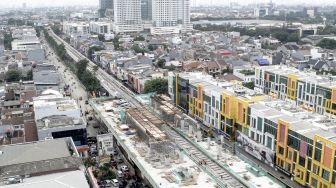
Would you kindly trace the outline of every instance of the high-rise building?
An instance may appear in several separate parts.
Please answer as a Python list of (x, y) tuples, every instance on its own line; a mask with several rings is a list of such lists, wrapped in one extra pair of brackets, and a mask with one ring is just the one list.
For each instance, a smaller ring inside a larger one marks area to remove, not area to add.
[(104, 17), (105, 15), (106, 10), (111, 9), (109, 10), (113, 10), (114, 8), (114, 0), (99, 0), (99, 13), (101, 17)]
[(166, 28), (164, 27), (171, 28), (177, 27), (182, 30), (191, 29), (190, 18), (190, 0), (152, 0), (152, 16), (154, 27), (161, 28)]
[(143, 31), (143, 27), (141, 21), (141, 0), (114, 0), (114, 31), (118, 33), (137, 32)]
[(152, 20), (152, 0), (141, 0), (141, 19), (144, 20)]

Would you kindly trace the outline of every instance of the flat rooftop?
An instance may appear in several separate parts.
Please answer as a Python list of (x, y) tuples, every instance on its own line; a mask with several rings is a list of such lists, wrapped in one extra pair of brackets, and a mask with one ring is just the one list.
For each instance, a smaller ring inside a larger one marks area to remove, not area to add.
[(321, 75), (317, 75), (315, 71), (311, 71), (309, 70), (305, 71), (301, 71), (293, 67), (282, 66), (278, 65), (273, 65), (275, 66), (268, 66), (260, 67), (260, 69), (273, 73), (287, 77), (287, 76), (292, 74), (293, 75), (297, 76), (299, 80), (306, 81), (310, 82), (315, 83), (320, 86), (327, 88), (331, 88), (330, 89), (336, 86), (336, 78), (335, 76)]
[(3, 178), (14, 176), (20, 176), (29, 175), (33, 176), (37, 174), (47, 174), (53, 171), (59, 170), (72, 169), (76, 169), (82, 164), (81, 160), (71, 155), (76, 153), (75, 148), (71, 148), (71, 143), (69, 138), (60, 138), (62, 139), (57, 139), (40, 141), (20, 144), (0, 146), (0, 184)]
[(74, 170), (76, 171), (70, 171), (51, 174), (41, 176), (37, 176), (23, 179), (22, 183), (6, 185), (1, 186), (4, 188), (15, 188), (19, 187), (30, 188), (79, 188), (88, 188), (90, 187), (87, 182), (84, 172), (79, 170)]
[(1, 155), (0, 156), (0, 166), (6, 166), (18, 164), (27, 163), (38, 161), (50, 160), (51, 159), (67, 157), (71, 156), (68, 148), (67, 144), (64, 139), (55, 139), (53, 140), (41, 141), (22, 144), (0, 146)]

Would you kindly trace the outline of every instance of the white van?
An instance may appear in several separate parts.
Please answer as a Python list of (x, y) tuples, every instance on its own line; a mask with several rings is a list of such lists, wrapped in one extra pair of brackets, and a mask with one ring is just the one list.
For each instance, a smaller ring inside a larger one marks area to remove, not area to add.
[(119, 187), (119, 183), (117, 179), (112, 179), (112, 186), (115, 187)]

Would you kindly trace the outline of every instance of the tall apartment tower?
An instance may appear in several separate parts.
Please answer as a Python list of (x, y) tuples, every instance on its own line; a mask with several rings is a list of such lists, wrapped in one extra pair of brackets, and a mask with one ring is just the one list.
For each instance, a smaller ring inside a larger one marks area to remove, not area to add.
[(154, 27), (179, 27), (182, 29), (190, 28), (190, 0), (152, 0), (152, 16)]
[(147, 21), (152, 20), (152, 0), (141, 0), (141, 16), (142, 20), (143, 20)]
[(114, 0), (114, 31), (118, 33), (120, 33), (139, 32), (143, 30), (143, 26), (141, 20), (141, 0)]
[(114, 8), (114, 0), (99, 0), (99, 11), (100, 17), (105, 17), (105, 12), (108, 10), (113, 10)]

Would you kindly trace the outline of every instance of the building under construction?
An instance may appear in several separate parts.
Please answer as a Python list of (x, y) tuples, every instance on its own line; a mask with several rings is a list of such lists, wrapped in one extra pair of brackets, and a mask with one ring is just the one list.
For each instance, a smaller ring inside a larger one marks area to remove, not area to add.
[(144, 108), (133, 108), (126, 111), (126, 124), (136, 129), (138, 134), (140, 138), (148, 142), (151, 140), (160, 141), (165, 140), (167, 139), (167, 135), (159, 129), (159, 128), (165, 124), (163, 121), (162, 121), (151, 112)]

